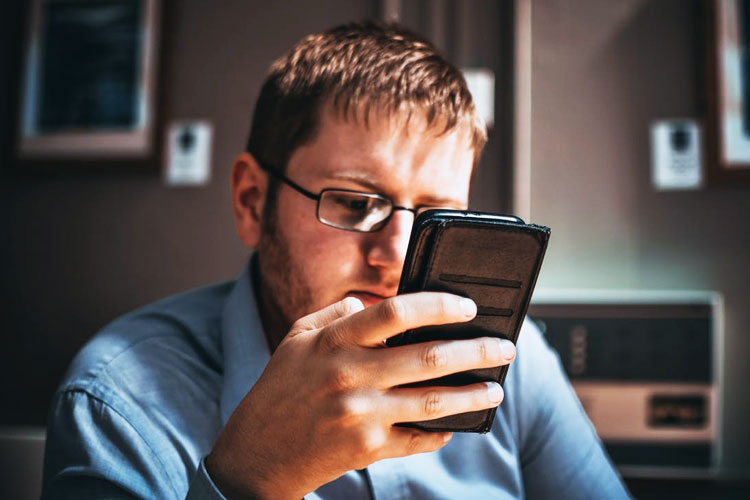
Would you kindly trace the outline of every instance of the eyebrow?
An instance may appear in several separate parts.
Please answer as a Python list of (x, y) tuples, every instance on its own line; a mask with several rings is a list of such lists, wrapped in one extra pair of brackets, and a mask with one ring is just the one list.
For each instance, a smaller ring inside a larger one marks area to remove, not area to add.
[[(325, 176), (330, 179), (347, 181), (355, 183), (375, 193), (390, 197), (382, 187), (376, 183), (372, 181), (369, 177), (348, 172), (338, 172)], [(429, 206), (442, 207), (452, 207), (459, 208), (464, 206), (464, 203), (449, 198), (431, 197), (427, 196), (428, 202), (419, 204), (414, 207), (425, 207)]]

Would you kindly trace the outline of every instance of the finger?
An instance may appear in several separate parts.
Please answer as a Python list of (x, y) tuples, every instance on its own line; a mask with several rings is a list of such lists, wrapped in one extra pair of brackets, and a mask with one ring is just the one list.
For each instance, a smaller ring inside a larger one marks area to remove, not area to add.
[(450, 441), (453, 434), (449, 432), (430, 432), (417, 429), (400, 427), (392, 427), (389, 439), (389, 445), (384, 451), (384, 458), (389, 457), (400, 457), (415, 454), (435, 451), (442, 447)]
[(379, 387), (384, 388), (428, 380), (451, 374), (473, 369), (490, 368), (509, 364), (515, 358), (516, 352), (515, 346), (509, 340), (491, 337), (480, 337), (482, 338), (448, 341), (434, 341), (375, 350), (366, 348), (358, 357), (358, 365), (370, 380), (376, 380)]
[(476, 304), (470, 299), (443, 292), (419, 292), (417, 293), (400, 295), (386, 299), (343, 320), (335, 322), (328, 329), (324, 330), (323, 335), (331, 335), (337, 339), (344, 339), (358, 345), (372, 347), (381, 345), (384, 340), (412, 328), (430, 325), (438, 325), (470, 321), (476, 314)]
[(324, 327), (339, 319), (363, 310), (364, 306), (361, 300), (355, 297), (347, 297), (342, 300), (328, 306), (320, 310), (303, 317), (295, 322), (290, 331), (289, 336), (293, 336), (306, 331), (316, 330)]
[(412, 422), (430, 420), (456, 414), (487, 409), (495, 407), (502, 401), (504, 394), (502, 387), (494, 382), (483, 382), (457, 387), (447, 387), (443, 386), (423, 388), (394, 388), (385, 396), (384, 403), (387, 407), (384, 411), (388, 411), (394, 422)]

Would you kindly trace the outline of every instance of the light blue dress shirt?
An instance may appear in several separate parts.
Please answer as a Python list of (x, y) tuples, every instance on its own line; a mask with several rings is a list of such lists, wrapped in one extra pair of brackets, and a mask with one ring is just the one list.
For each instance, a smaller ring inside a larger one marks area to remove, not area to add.
[[(271, 356), (259, 318), (248, 267), (237, 280), (201, 288), (149, 305), (110, 323), (77, 355), (53, 401), (45, 457), (43, 499), (71, 498), (223, 499), (204, 469), (203, 460), (236, 406), (258, 379)], [(440, 451), (377, 462), (362, 471), (353, 471), (307, 495), (307, 499), (503, 499), (507, 498), (616, 499), (629, 497), (564, 375), (558, 359), (534, 326), (527, 320), (518, 339), (517, 358), (510, 367), (505, 384), (505, 399), (499, 408), (490, 434), (458, 434)]]

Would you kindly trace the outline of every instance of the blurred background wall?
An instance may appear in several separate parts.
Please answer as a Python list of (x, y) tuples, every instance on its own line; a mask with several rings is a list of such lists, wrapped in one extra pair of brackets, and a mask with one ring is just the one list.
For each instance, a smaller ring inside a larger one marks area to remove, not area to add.
[[(116, 317), (148, 302), (201, 285), (237, 276), (249, 252), (236, 237), (230, 203), (229, 175), (234, 158), (244, 148), (254, 104), (270, 63), (305, 35), (343, 23), (381, 17), (385, 4), (379, 0), (274, 1), (222, 0), (162, 0), (159, 50), (156, 153), (146, 160), (131, 161), (19, 161), (15, 150), (24, 43), (30, 1), (7, 0), (0, 18), (0, 219), (0, 259), (3, 263), (0, 291), (2, 301), (0, 330), (6, 343), (0, 354), (0, 395), (3, 402), (0, 425), (41, 425), (45, 423), (49, 400), (73, 355), (99, 328)], [(510, 4), (478, 0), (429, 2), (411, 0), (402, 4), (402, 17), (409, 26), (431, 37), (456, 64), (489, 67), (501, 75), (513, 71), (502, 61), (508, 51), (502, 14)], [(161, 181), (163, 132), (171, 120), (208, 119), (214, 125), (211, 183), (199, 188), (167, 188)], [(489, 211), (508, 211), (509, 142), (512, 135), (502, 129), (511, 118), (508, 98), (497, 101), (496, 124), (474, 184), (472, 206)], [(509, 96), (503, 81), (498, 77), (497, 93)]]
[(750, 220), (750, 185), (710, 186), (695, 192), (657, 192), (651, 185), (649, 137), (650, 121), (666, 118), (700, 118), (706, 113), (707, 97), (702, 36), (706, 21), (700, 2), (679, 0), (625, 0), (614, 2), (595, 0), (545, 0), (532, 2), (532, 148), (531, 219), (554, 228), (538, 287), (557, 288), (695, 289), (720, 291), (725, 299), (724, 430), (724, 465), (729, 469), (750, 471), (750, 392), (746, 389), (750, 374)]
[[(4, 1), (0, 23), (0, 257), (2, 261), (0, 323), (4, 345), (0, 352), (0, 425), (43, 425), (51, 393), (76, 350), (106, 322), (140, 305), (195, 286), (236, 276), (248, 253), (235, 237), (229, 198), (229, 173), (233, 158), (244, 145), (253, 104), (269, 63), (303, 35), (346, 21), (380, 16), (383, 2), (372, 0), (327, 0), (323, 2), (221, 0), (168, 0), (163, 3), (159, 74), (157, 139), (170, 120), (208, 118), (214, 126), (211, 184), (202, 188), (166, 188), (160, 180), (160, 154), (144, 161), (22, 163), (15, 158), (15, 136), (27, 1)], [(551, 288), (708, 289), (721, 291), (726, 302), (724, 465), (746, 474), (750, 471), (750, 395), (744, 386), (750, 377), (750, 309), (746, 306), (750, 293), (750, 186), (709, 187), (692, 192), (656, 192), (650, 184), (648, 132), (652, 119), (703, 116), (706, 104), (701, 31), (704, 22), (698, 0), (534, 0), (532, 12), (532, 115), (531, 220), (553, 227), (553, 236), (538, 287)], [(429, 2), (404, 2), (407, 20), (440, 4), (454, 14), (428, 23), (413, 21), (411, 25), (441, 39), (441, 44), (457, 64), (493, 67), (502, 83), (507, 39), (501, 29), (502, 2)], [(498, 120), (471, 200), (474, 208), (501, 211), (510, 208), (508, 130), (502, 121), (511, 111), (498, 103)], [(457, 40), (438, 28), (468, 19), (464, 32), (474, 36)], [(498, 92), (509, 92), (499, 83)]]
[(161, 155), (139, 162), (60, 162), (40, 165), (17, 162), (14, 150), (20, 70), (28, 2), (4, 2), (1, 31), (7, 39), (2, 45), (0, 81), (2, 86), (2, 150), (0, 160), (2, 171), (0, 232), (3, 275), (0, 285), (3, 301), (3, 336), (12, 348), (4, 348), (2, 367), (3, 423), (44, 423), (48, 398), (76, 350), (105, 323), (128, 310), (173, 293), (210, 282), (234, 277), (240, 271), (247, 253), (235, 235), (229, 195), (229, 174), (234, 157), (244, 146), (254, 101), (270, 62), (303, 35), (337, 23), (376, 15), (374, 2), (342, 0), (321, 4), (290, 1), (269, 2), (180, 0), (163, 2), (159, 68), (158, 117), (161, 126), (173, 119), (209, 118), (214, 124), (213, 179), (207, 187), (174, 189), (163, 186), (160, 175)]

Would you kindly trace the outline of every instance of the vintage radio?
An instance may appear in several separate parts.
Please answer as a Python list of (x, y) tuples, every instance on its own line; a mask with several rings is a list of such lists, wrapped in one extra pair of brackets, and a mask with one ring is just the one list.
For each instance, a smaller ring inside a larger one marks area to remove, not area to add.
[(720, 453), (722, 316), (720, 295), (710, 292), (598, 291), (553, 291), (537, 290), (528, 314), (541, 328), (551, 346), (555, 348), (577, 394), (614, 462), (626, 476), (658, 475), (662, 477), (711, 474), (717, 470)]

